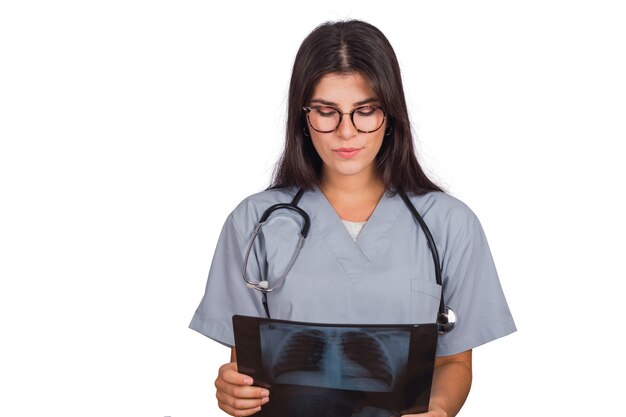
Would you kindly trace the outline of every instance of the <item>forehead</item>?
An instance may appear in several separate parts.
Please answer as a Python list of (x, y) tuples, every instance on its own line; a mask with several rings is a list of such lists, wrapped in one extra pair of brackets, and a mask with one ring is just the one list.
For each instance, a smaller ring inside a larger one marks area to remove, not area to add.
[(376, 99), (377, 95), (370, 86), (367, 79), (359, 73), (343, 74), (331, 73), (323, 76), (314, 87), (311, 100), (317, 99), (349, 106), (356, 102), (362, 101), (368, 99)]

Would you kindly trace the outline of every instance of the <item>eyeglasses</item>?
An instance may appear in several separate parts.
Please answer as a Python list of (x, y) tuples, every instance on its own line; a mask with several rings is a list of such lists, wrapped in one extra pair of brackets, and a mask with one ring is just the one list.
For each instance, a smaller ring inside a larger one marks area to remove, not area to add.
[(322, 133), (329, 133), (338, 129), (341, 123), (343, 115), (349, 115), (352, 123), (358, 132), (363, 133), (371, 133), (377, 131), (383, 125), (386, 116), (384, 110), (379, 106), (362, 106), (355, 109), (349, 113), (343, 113), (337, 108), (326, 106), (304, 106), (303, 109), (307, 114), (307, 118), (311, 127), (316, 131)]

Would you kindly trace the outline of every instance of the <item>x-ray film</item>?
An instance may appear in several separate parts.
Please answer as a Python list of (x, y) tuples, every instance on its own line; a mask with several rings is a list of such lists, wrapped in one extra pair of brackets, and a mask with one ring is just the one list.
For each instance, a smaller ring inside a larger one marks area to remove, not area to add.
[(428, 408), (438, 333), (436, 324), (394, 325), (342, 325), (306, 323), (235, 315), (233, 319), (239, 372), (252, 376), (255, 385), (270, 388), (270, 400), (258, 415), (264, 417), (383, 417), (398, 416), (402, 414), (426, 412)]

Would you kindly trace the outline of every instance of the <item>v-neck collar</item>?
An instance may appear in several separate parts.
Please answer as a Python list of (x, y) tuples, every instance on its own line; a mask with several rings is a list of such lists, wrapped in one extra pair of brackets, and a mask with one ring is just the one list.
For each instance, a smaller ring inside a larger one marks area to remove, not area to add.
[(315, 189), (304, 194), (310, 199), (311, 210), (307, 210), (311, 219), (312, 232), (318, 233), (328, 244), (335, 255), (342, 264), (348, 275), (353, 275), (368, 267), (374, 261), (381, 250), (387, 245), (403, 204), (398, 196), (390, 196), (388, 192), (384, 193), (367, 222), (361, 231), (356, 243), (352, 238), (337, 213), (321, 190)]

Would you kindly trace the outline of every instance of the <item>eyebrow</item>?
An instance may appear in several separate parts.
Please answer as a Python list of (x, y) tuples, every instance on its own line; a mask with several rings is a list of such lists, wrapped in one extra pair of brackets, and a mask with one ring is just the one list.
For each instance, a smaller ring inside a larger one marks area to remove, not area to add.
[[(371, 97), (366, 99), (353, 103), (353, 106), (357, 107), (366, 104), (374, 102), (379, 102), (380, 100), (374, 97)], [(325, 105), (339, 107), (339, 104), (321, 99), (313, 99), (312, 98), (311, 103), (319, 103)]]

